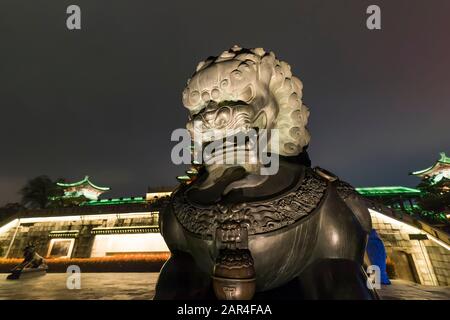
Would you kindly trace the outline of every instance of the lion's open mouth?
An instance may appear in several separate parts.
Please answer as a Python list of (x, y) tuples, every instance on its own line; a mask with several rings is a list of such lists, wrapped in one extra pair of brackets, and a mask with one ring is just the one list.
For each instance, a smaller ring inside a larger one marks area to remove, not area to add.
[(211, 102), (201, 111), (191, 117), (190, 126), (191, 133), (194, 132), (194, 141), (202, 147), (203, 159), (206, 163), (223, 163), (234, 160), (238, 158), (244, 161), (255, 162), (256, 152), (256, 146), (258, 142), (258, 134), (261, 129), (265, 129), (265, 116), (263, 112), (256, 113), (253, 106), (244, 102), (223, 101), (219, 103)]
[(227, 135), (226, 137), (212, 141), (203, 142), (202, 149), (205, 163), (227, 163), (228, 161), (237, 162), (240, 157), (241, 161), (250, 162), (256, 161), (257, 152), (258, 134), (259, 128), (252, 128), (247, 130), (241, 130), (235, 134)]

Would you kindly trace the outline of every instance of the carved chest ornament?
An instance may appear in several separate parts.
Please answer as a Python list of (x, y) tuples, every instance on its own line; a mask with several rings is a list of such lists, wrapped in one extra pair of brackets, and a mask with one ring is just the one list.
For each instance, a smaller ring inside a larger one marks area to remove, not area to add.
[(225, 205), (221, 203), (207, 206), (201, 206), (191, 203), (181, 191), (175, 194), (172, 202), (175, 215), (182, 226), (188, 231), (204, 239), (213, 239), (215, 234), (223, 242), (231, 242), (235, 243), (246, 242), (243, 238), (247, 236), (273, 231), (292, 224), (311, 213), (318, 206), (326, 191), (327, 181), (308, 169), (300, 186), (295, 190), (277, 199), (260, 202), (251, 202)]

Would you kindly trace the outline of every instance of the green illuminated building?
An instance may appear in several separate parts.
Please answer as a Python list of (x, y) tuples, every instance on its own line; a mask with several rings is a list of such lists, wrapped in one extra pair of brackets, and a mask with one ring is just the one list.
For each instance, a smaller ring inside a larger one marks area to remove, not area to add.
[[(395, 210), (415, 214), (419, 217), (431, 221), (437, 222), (439, 221), (443, 223), (450, 218), (445, 208), (445, 195), (450, 189), (450, 157), (447, 157), (442, 151), (438, 160), (431, 166), (422, 170), (412, 172), (409, 174), (419, 177), (421, 181), (418, 187), (414, 188), (401, 186), (384, 186), (357, 188), (356, 189), (361, 195), (371, 200), (375, 201)], [(432, 199), (435, 207), (443, 207), (439, 210), (430, 210), (424, 203), (429, 205)]]
[(99, 196), (111, 189), (108, 187), (101, 187), (94, 184), (89, 180), (89, 176), (85, 176), (83, 180), (77, 182), (71, 183), (57, 183), (58, 186), (64, 188), (64, 198), (74, 198), (85, 197), (85, 198), (93, 201), (98, 200)]
[(445, 153), (442, 152), (439, 159), (431, 166), (425, 169), (409, 173), (421, 178), (422, 180), (427, 182), (432, 185), (440, 183), (445, 183), (446, 182), (448, 190), (448, 181), (450, 181), (450, 157), (447, 157)]
[(411, 211), (417, 207), (416, 201), (422, 194), (421, 190), (413, 188), (401, 186), (379, 186), (375, 187), (368, 187), (356, 188), (357, 191), (363, 196), (382, 203), (394, 209), (400, 209), (406, 211)]

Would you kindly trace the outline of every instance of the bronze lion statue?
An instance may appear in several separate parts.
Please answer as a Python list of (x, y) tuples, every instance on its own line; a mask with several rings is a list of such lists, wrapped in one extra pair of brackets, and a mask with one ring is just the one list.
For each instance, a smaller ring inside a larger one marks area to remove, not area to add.
[[(216, 57), (210, 57), (199, 64), (183, 92), (183, 103), (190, 113), (187, 128), (192, 135), (200, 137), (199, 145), (204, 149), (221, 134), (255, 131), (259, 140), (262, 131), (276, 130), (278, 139), (268, 136), (268, 153), (278, 156), (277, 171), (271, 174), (261, 174), (264, 164), (252, 161), (237, 164), (211, 161), (194, 166), (192, 179), (181, 183), (172, 195), (169, 204), (160, 217), (161, 232), (171, 252), (171, 256), (162, 269), (157, 283), (155, 299), (377, 299), (376, 293), (366, 285), (367, 276), (362, 267), (367, 238), (371, 228), (370, 214), (354, 188), (326, 170), (317, 167), (313, 168), (306, 150), (311, 137), (306, 127), (310, 111), (302, 102), (302, 82), (292, 74), (290, 66), (262, 48), (246, 49), (235, 46)], [(210, 156), (209, 161), (242, 147), (232, 143)], [(243, 149), (251, 148), (246, 140)], [(213, 129), (216, 135), (205, 134)]]

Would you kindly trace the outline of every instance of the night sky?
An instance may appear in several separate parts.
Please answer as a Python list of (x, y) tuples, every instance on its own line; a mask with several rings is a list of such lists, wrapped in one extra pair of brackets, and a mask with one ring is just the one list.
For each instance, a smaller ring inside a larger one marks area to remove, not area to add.
[[(183, 127), (188, 115), (181, 102), (181, 91), (199, 61), (211, 55), (216, 55), (236, 44), (245, 47), (263, 47), (276, 53), (277, 57), (290, 63), (293, 71), (304, 83), (304, 102), (311, 110), (309, 129), (312, 136), (309, 151), (313, 164), (326, 168), (356, 186), (397, 185), (415, 186), (419, 181), (407, 173), (432, 165), (441, 151), (450, 152), (449, 122), (450, 114), (450, 1), (399, 1), (334, 1), (302, 0), (284, 1), (158, 1), (140, 0), (125, 1), (97, 0), (0, 0), (0, 205), (19, 200), (18, 191), (28, 179), (42, 174), (74, 181), (90, 175), (94, 183), (113, 188), (108, 197), (144, 195), (148, 186), (174, 185), (176, 176), (184, 173), (184, 168), (172, 164), (170, 158), (172, 129)], [(66, 28), (66, 7), (71, 4), (80, 5), (82, 12), (82, 30), (70, 31)], [(366, 9), (371, 3), (381, 6), (382, 30), (371, 31), (366, 28)]]

